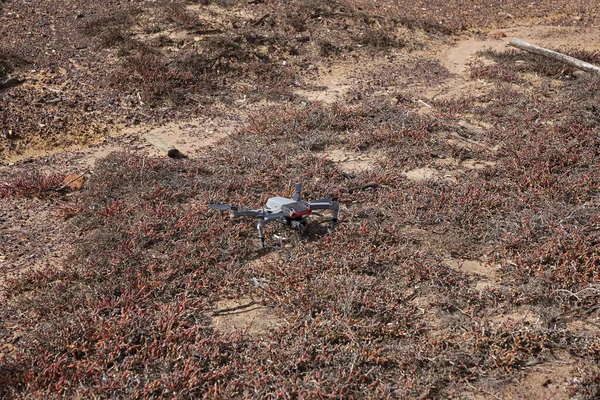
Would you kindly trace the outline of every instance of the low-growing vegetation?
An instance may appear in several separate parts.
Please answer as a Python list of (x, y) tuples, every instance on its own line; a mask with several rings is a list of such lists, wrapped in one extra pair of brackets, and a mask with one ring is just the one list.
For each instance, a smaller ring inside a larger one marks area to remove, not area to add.
[(19, 174), (0, 182), (0, 198), (13, 197), (44, 197), (59, 190), (63, 185), (64, 176), (59, 174), (44, 175), (38, 172), (33, 172), (26, 174)]
[[(60, 133), (75, 131), (73, 142), (98, 139), (117, 126), (201, 115), (202, 121), (185, 129), (202, 139), (213, 127), (210, 118), (231, 112), (240, 127), (184, 157), (151, 156), (144, 130), (128, 137), (129, 147), (95, 159), (85, 175), (64, 173), (89, 161), (75, 158), (60, 173), (51, 171), (52, 157), (2, 165), (0, 226), (11, 232), (0, 240), (0, 398), (530, 398), (534, 396), (592, 399), (600, 392), (599, 292), (600, 288), (600, 78), (518, 51), (482, 51), (460, 82), (468, 89), (449, 97), (432, 93), (460, 80), (437, 58), (424, 52), (471, 30), (503, 26), (507, 20), (537, 18), (560, 23), (582, 2), (558, 6), (549, 1), (532, 12), (517, 0), (478, 6), (456, 1), (376, 4), (372, 2), (199, 0), (170, 2), (116, 1), (111, 6), (92, 4), (85, 11), (58, 9), (74, 24), (47, 44), (50, 61), (26, 47), (0, 51), (0, 76), (30, 73), (22, 86), (0, 93), (0, 121), (7, 128), (5, 152), (17, 152), (24, 139), (62, 145)], [(330, 229), (328, 215), (314, 212), (305, 231), (269, 224), (265, 249), (259, 249), (254, 221), (235, 221), (207, 207), (213, 202), (260, 208), (270, 196), (292, 195), (295, 182), (302, 182), (305, 198), (340, 197), (340, 224)], [(330, 79), (358, 80), (355, 85), (318, 81), (322, 70), (375, 60), (391, 60), (392, 72), (373, 62), (367, 78), (331, 73)], [(217, 322), (225, 313), (244, 314), (242, 299), (269, 321), (256, 330), (252, 319), (232, 327)], [(71, 248), (54, 263), (36, 253), (35, 240), (46, 243), (64, 240)], [(339, 91), (337, 100), (315, 101), (304, 95), (324, 83)], [(34, 33), (46, 29), (44, 12), (24, 13)], [(569, 50), (569, 55), (600, 64), (597, 51)], [(35, 210), (44, 212), (30, 234), (24, 234)], [(590, 4), (582, 24), (596, 21)], [(11, 27), (19, 25), (15, 15), (2, 14)], [(63, 51), (51, 52), (56, 43), (70, 43)], [(45, 224), (52, 227), (49, 237), (41, 237)], [(487, 84), (471, 91), (478, 79)], [(19, 257), (16, 268), (5, 267)], [(53, 1), (39, 5), (46, 11)]]
[[(451, 127), (432, 116), (417, 116), (384, 100), (363, 102), (352, 107), (312, 105), (299, 109), (286, 107), (254, 117), (245, 128), (199, 159), (171, 160), (116, 153), (103, 160), (81, 200), (82, 211), (71, 220), (78, 231), (88, 232), (63, 269), (47, 271), (7, 283), (9, 318), (2, 328), (6, 336), (9, 323), (18, 323), (23, 337), (7, 365), (6, 395), (80, 396), (217, 397), (448, 397), (476, 387), (490, 391), (489, 382), (514, 376), (529, 364), (566, 351), (592, 369), (589, 376), (573, 383), (572, 393), (593, 395), (594, 368), (600, 346), (597, 337), (573, 329), (564, 316), (583, 318), (595, 308), (598, 262), (598, 164), (596, 122), (582, 123), (580, 113), (556, 113), (556, 99), (545, 104), (530, 96), (513, 94), (511, 100), (536, 113), (492, 114), (507, 99), (500, 90), (479, 112), (503, 120), (477, 140), (503, 144), (492, 167), (462, 172), (454, 181), (432, 180), (415, 183), (399, 177), (404, 169), (428, 165), (433, 157), (454, 157), (458, 149), (438, 138)], [(339, 228), (330, 232), (316, 221), (304, 233), (287, 233), (291, 248), (272, 242), (264, 252), (258, 249), (252, 223), (233, 223), (205, 207), (213, 201), (258, 205), (270, 196), (291, 190), (290, 177), (300, 177), (311, 196), (339, 195), (344, 208)], [(216, 331), (211, 325), (211, 304), (221, 298), (249, 297), (268, 306), (283, 323), (261, 336)], [(327, 156), (312, 152), (333, 146), (385, 151), (379, 169), (351, 174), (341, 171)], [(450, 268), (445, 258), (489, 259), (489, 265), (499, 265), (499, 283), (477, 290), (478, 277)], [(493, 319), (524, 307), (537, 310), (537, 323)], [(378, 182), (379, 188), (349, 193), (345, 189), (366, 182)], [(422, 309), (423, 298), (435, 298)]]

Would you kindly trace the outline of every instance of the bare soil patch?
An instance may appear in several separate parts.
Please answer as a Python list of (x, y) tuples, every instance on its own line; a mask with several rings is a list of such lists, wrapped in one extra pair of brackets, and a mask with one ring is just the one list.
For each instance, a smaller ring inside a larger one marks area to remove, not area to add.
[(418, 168), (405, 172), (404, 175), (410, 180), (416, 181), (429, 180), (439, 176), (439, 172), (437, 170), (430, 168), (424, 167), (422, 168)]
[[(346, 66), (342, 64), (340, 65), (334, 65), (330, 67), (324, 66), (320, 72), (316, 74), (312, 88), (308, 89), (300, 89), (295, 91), (296, 94), (310, 101), (323, 102), (329, 104), (342, 101), (349, 91), (353, 86), (354, 80), (347, 75), (354, 71), (354, 66)], [(315, 65), (313, 63), (313, 69), (316, 69)]]
[(480, 275), (491, 280), (495, 280), (496, 276), (494, 268), (489, 265), (478, 260), (464, 260), (446, 259), (445, 262), (453, 269), (470, 274)]
[(231, 333), (232, 331), (241, 330), (251, 335), (263, 334), (276, 327), (282, 322), (273, 314), (273, 311), (251, 299), (245, 298), (246, 299), (228, 300), (221, 300), (213, 305), (214, 310), (213, 312), (212, 323), (215, 328), (224, 333)]
[(188, 122), (174, 122), (159, 127), (142, 129), (136, 129), (140, 136), (141, 140), (146, 142), (150, 145), (146, 148), (150, 155), (163, 156), (167, 154), (170, 149), (179, 149), (184, 155), (191, 156), (196, 156), (207, 147), (214, 146), (219, 140), (224, 138), (239, 128), (237, 121), (215, 121), (211, 119), (204, 119), (202, 120), (192, 120)]

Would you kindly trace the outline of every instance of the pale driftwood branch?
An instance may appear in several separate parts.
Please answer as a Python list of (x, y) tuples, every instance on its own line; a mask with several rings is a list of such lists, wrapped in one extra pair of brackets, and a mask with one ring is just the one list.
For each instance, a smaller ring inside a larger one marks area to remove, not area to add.
[(573, 57), (554, 51), (542, 48), (528, 43), (516, 38), (510, 40), (507, 45), (532, 53), (553, 59), (587, 72), (594, 73), (600, 75), (600, 67), (583, 61)]
[(422, 104), (427, 107), (431, 109), (433, 109), (433, 107), (425, 102), (425, 101), (419, 99), (417, 102)]

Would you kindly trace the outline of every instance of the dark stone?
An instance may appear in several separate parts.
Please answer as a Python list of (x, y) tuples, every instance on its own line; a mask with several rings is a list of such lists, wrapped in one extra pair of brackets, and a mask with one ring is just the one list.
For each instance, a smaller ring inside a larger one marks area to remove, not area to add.
[(178, 149), (174, 148), (172, 149), (171, 149), (167, 152), (167, 156), (171, 158), (178, 159), (183, 159), (188, 158), (185, 154), (181, 153)]

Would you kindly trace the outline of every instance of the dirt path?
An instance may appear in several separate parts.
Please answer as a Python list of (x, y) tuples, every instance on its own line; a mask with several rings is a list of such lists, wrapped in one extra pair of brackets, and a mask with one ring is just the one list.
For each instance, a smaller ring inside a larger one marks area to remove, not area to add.
[(594, 28), (543, 26), (520, 26), (497, 31), (492, 31), (488, 34), (470, 38), (461, 41), (455, 46), (445, 51), (440, 52), (440, 59), (445, 67), (453, 73), (461, 75), (466, 74), (468, 67), (474, 60), (477, 52), (488, 49), (502, 51), (506, 50), (506, 43), (513, 38), (518, 38), (539, 46), (557, 49), (570, 49), (574, 48), (591, 51), (596, 51), (600, 49), (600, 31)]

